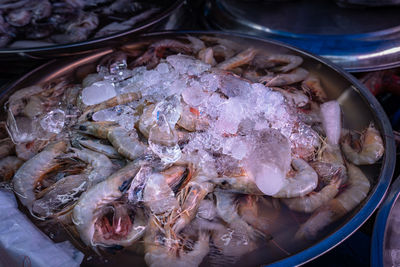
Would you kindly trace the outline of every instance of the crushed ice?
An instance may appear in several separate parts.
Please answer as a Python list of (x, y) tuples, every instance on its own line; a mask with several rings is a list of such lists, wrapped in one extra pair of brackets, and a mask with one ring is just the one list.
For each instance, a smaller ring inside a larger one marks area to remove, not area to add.
[[(147, 112), (150, 117), (139, 125), (141, 130), (146, 128), (150, 149), (166, 163), (176, 162), (183, 154), (200, 155), (225, 154), (241, 162), (249, 174), (264, 193), (271, 194), (280, 189), (286, 174), (290, 168), (291, 153), (296, 154), (296, 147), (316, 146), (319, 141), (314, 131), (299, 120), (295, 111), (287, 103), (281, 93), (258, 83), (253, 83), (234, 74), (216, 69), (192, 57), (184, 55), (170, 55), (153, 69), (148, 70), (144, 67), (138, 67), (131, 70), (121, 65), (111, 73), (108, 69), (100, 69), (102, 79), (95, 75), (85, 78), (87, 86), (83, 91), (82, 96), (83, 104), (90, 105), (99, 103), (116, 95), (131, 92), (140, 92), (142, 96), (140, 103)], [(92, 118), (97, 121), (116, 121), (128, 130), (132, 129), (139, 119), (135, 114), (135, 107), (124, 105), (96, 112)], [(197, 119), (208, 127), (191, 133), (189, 139), (180, 147), (176, 125), (183, 112), (192, 112), (188, 117)], [(184, 108), (187, 104), (190, 108)]]

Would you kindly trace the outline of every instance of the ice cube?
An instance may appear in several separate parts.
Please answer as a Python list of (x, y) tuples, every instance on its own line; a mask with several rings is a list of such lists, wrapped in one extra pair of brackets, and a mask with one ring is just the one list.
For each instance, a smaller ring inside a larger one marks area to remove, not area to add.
[(220, 82), (220, 86), (219, 87), (222, 93), (226, 95), (228, 97), (242, 96), (248, 94), (251, 90), (252, 89), (250, 83), (236, 76), (223, 73), (222, 75), (219, 75)]
[(116, 93), (114, 87), (111, 82), (105, 81), (98, 81), (100, 82), (96, 82), (89, 86), (84, 88), (82, 92), (82, 100), (85, 105), (92, 105), (100, 103), (109, 99), (116, 96)]
[(158, 119), (156, 124), (150, 129), (148, 142), (151, 150), (157, 155), (158, 155), (163, 163), (173, 163), (180, 159), (182, 153), (180, 148), (178, 144), (178, 137), (176, 131), (169, 124), (166, 119), (165, 115), (161, 115)]
[(190, 56), (182, 55), (171, 55), (166, 58), (166, 60), (178, 73), (182, 74), (195, 75), (199, 75), (204, 72), (210, 69), (211, 67), (210, 65), (203, 62), (199, 60), (197, 60)]
[(155, 117), (158, 121), (159, 120), (161, 115), (165, 117), (166, 121), (171, 127), (175, 127), (175, 125), (179, 119), (181, 115), (182, 111), (181, 101), (179, 95), (173, 95), (169, 97), (168, 97), (163, 101), (160, 102), (156, 104), (154, 111), (152, 112), (154, 119)]
[(241, 98), (231, 98), (224, 102), (221, 106), (221, 111), (217, 120), (216, 124), (216, 128), (217, 132), (222, 133), (235, 134), (241, 121), (247, 116), (247, 112), (243, 105)]
[(64, 111), (59, 109), (55, 109), (46, 114), (41, 120), (40, 123), (41, 127), (48, 132), (55, 133), (57, 134), (61, 132), (64, 126), (65, 122), (65, 113)]
[(213, 92), (217, 90), (219, 86), (219, 82), (218, 75), (217, 75), (214, 73), (203, 73), (200, 78), (200, 82), (202, 83), (204, 90), (211, 92)]
[(195, 107), (200, 105), (202, 103), (207, 100), (208, 95), (207, 93), (203, 91), (203, 88), (201, 84), (197, 81), (192, 81), (190, 84), (182, 93), (183, 100), (188, 104)]
[(240, 160), (244, 158), (247, 155), (249, 147), (244, 138), (238, 137), (232, 137), (234, 138), (229, 138), (224, 142), (223, 153), (229, 155), (230, 155), (234, 158)]
[(249, 177), (253, 179), (258, 187), (264, 194), (269, 195), (273, 195), (277, 193), (284, 185), (285, 175), (280, 168), (273, 163), (269, 162), (264, 162), (266, 163), (259, 162), (256, 166), (252, 165), (248, 170)]
[(98, 112), (94, 113), (92, 117), (94, 121), (112, 121), (116, 122), (127, 130), (129, 131), (133, 129), (134, 125), (137, 121), (139, 117), (134, 115), (135, 111), (133, 109), (126, 105), (119, 105), (108, 109), (98, 111)]

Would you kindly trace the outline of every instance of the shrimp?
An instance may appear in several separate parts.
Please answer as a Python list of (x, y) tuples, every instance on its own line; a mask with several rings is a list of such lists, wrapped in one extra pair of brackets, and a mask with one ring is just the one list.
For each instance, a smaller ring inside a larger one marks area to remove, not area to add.
[(67, 148), (67, 143), (64, 141), (60, 141), (49, 145), (41, 152), (29, 160), (24, 163), (18, 170), (15, 174), (13, 178), (13, 187), (15, 192), (18, 196), (22, 204), (32, 213), (32, 206), (35, 196), (34, 189), (36, 185), (43, 177), (47, 173), (57, 166), (56, 157), (62, 154)]
[(3, 158), (13, 153), (14, 148), (15, 146), (13, 142), (12, 142), (10, 138), (6, 138), (0, 141), (0, 158)]
[(33, 157), (40, 151), (49, 144), (49, 140), (39, 140), (37, 139), (32, 141), (24, 143), (20, 143), (15, 146), (16, 153), (18, 157), (19, 158), (26, 161), (32, 158)]
[(251, 47), (237, 54), (237, 55), (222, 62), (215, 66), (219, 69), (226, 70), (231, 70), (243, 65), (248, 64), (254, 58), (258, 51), (254, 48)]
[(204, 48), (200, 50), (198, 54), (198, 58), (205, 63), (210, 65), (213, 66), (217, 64), (217, 63), (214, 58), (214, 54), (213, 49), (209, 47), (210, 48)]
[(95, 136), (96, 137), (104, 139), (108, 139), (115, 149), (122, 155), (130, 159), (130, 160), (134, 160), (144, 154), (145, 146), (136, 138), (131, 135), (122, 127), (115, 123), (111, 122), (85, 122), (77, 125), (77, 127), (79, 132)]
[(87, 177), (85, 174), (80, 174), (76, 175), (71, 175), (63, 178), (52, 185), (48, 187), (37, 195), (37, 199), (33, 202), (32, 211), (35, 215), (41, 218), (47, 218), (51, 216), (57, 216), (58, 214), (62, 214), (67, 211), (71, 211), (72, 208), (82, 192), (86, 190), (88, 186)]
[(280, 214), (281, 208), (278, 200), (273, 198), (266, 198), (262, 196), (250, 195), (246, 195), (239, 199), (238, 208), (238, 212), (241, 217), (250, 225), (254, 228), (260, 231), (266, 235), (270, 235), (275, 228), (279, 227), (279, 223), (276, 223), (277, 219)]
[(22, 112), (25, 106), (25, 101), (31, 97), (32, 96), (41, 93), (45, 89), (41, 86), (33, 85), (35, 86), (31, 86), (24, 88), (20, 89), (10, 96), (7, 102), (8, 106), (9, 109), (14, 116), (16, 116)]
[[(107, 246), (116, 245), (127, 246), (139, 239), (144, 233), (145, 227), (142, 216), (135, 217), (132, 223), (132, 216), (123, 215), (123, 218), (119, 217), (116, 221), (117, 224), (112, 223), (111, 228), (104, 219), (109, 211), (109, 209), (106, 209), (107, 213), (101, 210), (108, 207), (113, 211), (113, 202), (118, 201), (122, 196), (125, 190), (124, 189), (128, 187), (131, 180), (139, 171), (143, 163), (140, 159), (130, 163), (115, 173), (110, 176), (105, 180), (93, 186), (83, 193), (72, 211), (72, 220), (76, 228), (80, 235), (81, 240), (86, 244), (94, 248), (97, 246)], [(123, 219), (129, 226), (129, 230), (123, 237), (114, 234), (118, 227), (122, 227), (119, 223)], [(107, 240), (102, 237), (105, 233), (108, 233)]]
[(250, 226), (246, 221), (242, 219), (238, 213), (237, 206), (235, 202), (236, 194), (224, 192), (216, 191), (215, 190), (214, 195), (216, 198), (216, 208), (218, 216), (224, 221), (229, 224), (230, 227), (233, 228), (242, 233), (244, 233), (254, 240), (260, 237), (264, 237), (264, 234)]
[(84, 147), (85, 147), (93, 151), (103, 154), (109, 158), (117, 159), (121, 158), (121, 156), (112, 146), (108, 145), (101, 144), (100, 142), (93, 140), (78, 140), (78, 143)]
[(168, 39), (164, 39), (156, 42), (149, 46), (147, 51), (133, 62), (133, 66), (139, 66), (146, 65), (150, 69), (154, 67), (158, 64), (160, 59), (164, 56), (164, 54), (167, 49), (176, 52), (186, 54), (192, 52), (191, 45), (180, 42), (176, 40)]
[(311, 74), (307, 76), (307, 77), (302, 83), (302, 88), (304, 91), (309, 93), (315, 101), (317, 101), (321, 103), (325, 102), (327, 100), (327, 96), (325, 91), (322, 86), (320, 81), (319, 78), (312, 74)]
[(254, 63), (257, 67), (265, 69), (266, 68), (272, 68), (272, 71), (287, 72), (297, 68), (298, 67), (303, 63), (303, 59), (301, 57), (293, 55), (281, 54), (277, 54), (273, 55), (261, 55), (257, 57), (254, 59)]
[(336, 178), (331, 179), (330, 182), (319, 191), (313, 191), (306, 195), (301, 197), (289, 198), (285, 199), (281, 199), (291, 210), (299, 212), (310, 213), (314, 211), (318, 208), (324, 205), (338, 194), (341, 181), (338, 177), (334, 177)]
[(342, 150), (348, 160), (357, 165), (373, 164), (379, 160), (382, 156), (384, 152), (384, 147), (382, 139), (379, 132), (372, 123), (368, 127), (362, 134), (359, 141), (354, 143), (359, 147), (355, 149), (351, 146), (352, 138), (350, 134), (343, 138), (342, 145)]
[(191, 47), (194, 52), (197, 53), (201, 50), (205, 48), (207, 48), (206, 47), (203, 41), (200, 39), (196, 37), (188, 35), (187, 35), (183, 38), (189, 40), (190, 44), (191, 42)]
[(279, 75), (273, 76), (269, 75), (261, 77), (259, 81), (261, 83), (265, 83), (267, 87), (268, 85), (269, 87), (276, 86), (281, 86), (288, 85), (303, 81), (308, 75), (308, 71), (302, 68), (297, 68), (287, 73), (277, 74)]
[(14, 175), (14, 174), (23, 163), (24, 161), (14, 156), (6, 156), (8, 157), (1, 158), (0, 161), (0, 181), (9, 181)]
[(147, 138), (149, 137), (149, 133), (151, 128), (156, 124), (156, 120), (157, 121), (155, 116), (153, 116), (153, 112), (156, 106), (155, 104), (151, 104), (145, 108), (139, 119), (139, 131)]
[(264, 193), (260, 191), (253, 179), (246, 175), (243, 175), (239, 176), (223, 177), (213, 178), (209, 180), (216, 185), (216, 191), (223, 191), (235, 193), (245, 194), (260, 195), (264, 195)]
[(89, 119), (95, 112), (109, 108), (114, 107), (118, 105), (122, 105), (135, 101), (139, 100), (141, 97), (140, 93), (131, 92), (129, 93), (121, 94), (107, 100), (98, 104), (92, 105), (87, 107), (83, 113), (79, 118), (78, 121), (83, 121)]
[(151, 219), (144, 238), (145, 254), (145, 260), (147, 264), (152, 267), (163, 266), (173, 266), (177, 267), (184, 266), (199, 266), (203, 259), (209, 252), (209, 234), (200, 231), (198, 235), (198, 239), (194, 244), (191, 250), (187, 251), (182, 250), (183, 245), (180, 244), (180, 240), (170, 238), (168, 235), (164, 236), (161, 232), (159, 227), (155, 219)]
[(67, 154), (61, 157), (74, 157), (79, 159), (89, 164), (90, 167), (88, 169), (89, 171), (87, 175), (87, 181), (90, 187), (91, 186), (98, 183), (103, 181), (111, 174), (113, 169), (113, 165), (109, 158), (103, 154), (92, 151), (86, 149), (78, 150), (80, 149), (70, 148), (74, 153)]
[(299, 172), (292, 178), (288, 178), (284, 181), (286, 181), (286, 185), (284, 185), (280, 191), (273, 195), (273, 197), (278, 198), (287, 198), (298, 197), (303, 196), (313, 191), (317, 187), (318, 181), (318, 175), (307, 162), (301, 159), (293, 159), (292, 164), (293, 168)]
[(349, 176), (348, 185), (340, 194), (326, 204), (317, 209), (305, 223), (301, 225), (295, 236), (296, 239), (304, 238), (311, 239), (316, 237), (318, 233), (328, 225), (342, 217), (353, 209), (365, 199), (370, 189), (370, 183), (368, 179), (360, 169), (351, 163), (347, 163), (348, 175)]
[(175, 233), (179, 233), (182, 229), (192, 221), (196, 215), (201, 202), (205, 197), (208, 193), (212, 192), (213, 188), (213, 184), (208, 182), (196, 182), (196, 178), (195, 180), (189, 182), (185, 188), (179, 193), (178, 198), (180, 205), (180, 213), (177, 219), (172, 228)]
[(282, 89), (278, 87), (274, 87), (270, 88), (281, 93), (285, 98), (289, 104), (291, 106), (296, 108), (305, 106), (309, 103), (309, 99), (305, 94), (298, 90), (293, 88), (286, 89)]
[(205, 116), (201, 116), (197, 109), (193, 108), (192, 108), (188, 105), (184, 104), (183, 106), (182, 104), (182, 112), (180, 117), (177, 123), (177, 125), (183, 128), (188, 131), (193, 132), (198, 131), (205, 130), (209, 125), (207, 118)]

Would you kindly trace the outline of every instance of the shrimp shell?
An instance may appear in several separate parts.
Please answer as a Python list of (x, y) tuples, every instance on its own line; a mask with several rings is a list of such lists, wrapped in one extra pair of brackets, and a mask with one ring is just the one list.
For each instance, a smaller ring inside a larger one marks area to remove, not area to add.
[(49, 145), (41, 152), (23, 164), (18, 170), (15, 174), (13, 178), (13, 187), (15, 192), (18, 196), (22, 204), (28, 208), (31, 213), (32, 211), (32, 205), (35, 198), (34, 188), (43, 175), (50, 171), (56, 164), (56, 157), (62, 154), (67, 148), (67, 143), (64, 141), (59, 141), (59, 142)]

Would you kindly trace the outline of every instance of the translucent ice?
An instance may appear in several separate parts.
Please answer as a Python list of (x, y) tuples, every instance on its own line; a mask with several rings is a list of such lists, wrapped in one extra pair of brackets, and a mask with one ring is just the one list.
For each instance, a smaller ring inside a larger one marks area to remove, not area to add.
[(128, 131), (133, 129), (136, 122), (138, 120), (138, 116), (134, 115), (135, 111), (133, 109), (126, 105), (119, 105), (112, 108), (107, 109), (99, 111), (95, 113), (94, 113), (92, 117), (94, 121), (112, 121), (117, 122), (120, 126), (124, 127)]
[(290, 168), (291, 158), (291, 154), (290, 145), (288, 139), (281, 134), (278, 130), (271, 129), (255, 132), (251, 138), (251, 143), (253, 146), (245, 161), (245, 167), (248, 172), (250, 177), (254, 180), (261, 191), (268, 195), (277, 193), (284, 184), (285, 177)]
[(217, 90), (219, 86), (219, 82), (218, 75), (217, 75), (213, 73), (203, 73), (200, 78), (200, 82), (202, 83), (204, 90), (211, 92), (213, 92)]
[(179, 119), (181, 115), (182, 111), (181, 101), (180, 100), (180, 96), (178, 95), (173, 95), (169, 97), (168, 97), (164, 100), (156, 104), (156, 105), (152, 114), (155, 119), (160, 120), (160, 116), (164, 116), (164, 119), (165, 117), (167, 123), (173, 128)]
[(219, 75), (220, 85), (219, 87), (222, 93), (226, 95), (228, 97), (233, 97), (237, 96), (244, 95), (250, 92), (251, 88), (251, 84), (246, 81), (236, 76), (229, 74), (221, 73), (223, 74)]
[(239, 137), (231, 137), (233, 138), (229, 138), (224, 142), (223, 153), (229, 155), (230, 155), (234, 158), (240, 160), (244, 158), (247, 155), (249, 148), (250, 145), (246, 142), (245, 138)]
[(163, 163), (173, 163), (180, 159), (182, 153), (180, 148), (178, 144), (178, 137), (176, 131), (169, 124), (166, 119), (165, 115), (161, 115), (158, 119), (156, 124), (150, 129), (148, 142), (150, 148), (155, 154), (159, 156)]
[(100, 103), (113, 97), (117, 95), (116, 94), (114, 87), (111, 82), (105, 81), (98, 81), (100, 82), (96, 82), (89, 86), (83, 89), (82, 94), (82, 100), (84, 104), (88, 105), (92, 105)]
[(198, 75), (210, 69), (211, 66), (199, 60), (197, 60), (192, 57), (184, 55), (171, 55), (166, 58), (167, 62), (173, 66), (173, 67), (178, 73), (183, 74), (194, 75)]
[(207, 100), (208, 95), (207, 93), (203, 91), (203, 88), (200, 82), (196, 81), (192, 81), (188, 87), (182, 92), (182, 96), (185, 102), (190, 105), (195, 107)]
[(241, 98), (231, 98), (227, 101), (221, 105), (221, 111), (219, 115), (218, 119), (216, 123), (216, 129), (219, 133), (223, 133), (234, 134), (237, 132), (240, 122), (247, 116), (247, 112), (243, 105)]
[(65, 112), (59, 109), (55, 109), (46, 114), (41, 120), (40, 123), (41, 127), (48, 132), (55, 133), (60, 133), (64, 126), (65, 122)]
[(333, 145), (337, 145), (339, 141), (341, 128), (341, 115), (340, 106), (338, 102), (336, 101), (330, 101), (322, 104), (321, 103), (320, 109), (322, 117), (323, 125), (327, 138), (328, 143)]

